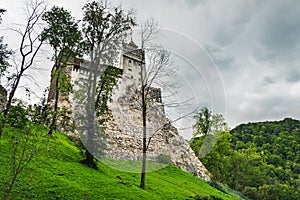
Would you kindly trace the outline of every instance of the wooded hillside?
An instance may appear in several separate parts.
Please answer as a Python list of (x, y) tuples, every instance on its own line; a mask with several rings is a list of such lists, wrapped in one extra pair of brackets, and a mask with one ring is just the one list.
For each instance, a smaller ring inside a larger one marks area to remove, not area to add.
[[(281, 121), (271, 122), (262, 122), (243, 124), (239, 125), (228, 133), (222, 133), (217, 143), (206, 158), (201, 159), (203, 163), (213, 175), (215, 180), (224, 183), (241, 192), (252, 199), (300, 199), (300, 125), (300, 121), (288, 118)], [(191, 145), (197, 154), (204, 139), (205, 138), (201, 137), (194, 140)]]

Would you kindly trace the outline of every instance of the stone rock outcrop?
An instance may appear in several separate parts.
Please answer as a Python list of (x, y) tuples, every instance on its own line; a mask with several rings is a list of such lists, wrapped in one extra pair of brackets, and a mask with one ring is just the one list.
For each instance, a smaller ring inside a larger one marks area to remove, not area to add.
[[(163, 105), (159, 102), (157, 102), (157, 98), (153, 98), (154, 100), (148, 108), (150, 111), (147, 116), (147, 140), (151, 137), (147, 153), (147, 161), (158, 161), (159, 156), (162, 155), (169, 157), (172, 163), (173, 164), (194, 175), (205, 180), (210, 180), (209, 173), (205, 167), (197, 157), (187, 141), (183, 137), (179, 135), (178, 131), (169, 121), (164, 112)], [(142, 160), (142, 113), (139, 104), (140, 98), (136, 97), (136, 93), (131, 93), (127, 90), (126, 95), (120, 97), (118, 101), (110, 103), (113, 117), (107, 124), (107, 128), (105, 134), (110, 144), (107, 146), (106, 155), (112, 158), (122, 160)]]

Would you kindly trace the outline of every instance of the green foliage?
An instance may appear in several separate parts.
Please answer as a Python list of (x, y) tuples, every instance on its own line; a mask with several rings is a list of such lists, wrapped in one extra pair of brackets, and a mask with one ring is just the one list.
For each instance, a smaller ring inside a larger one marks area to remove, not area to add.
[(31, 105), (30, 104), (28, 109), (30, 113), (30, 117), (31, 121), (38, 124), (44, 125), (46, 126), (50, 124), (50, 122), (52, 114), (51, 108), (49, 104), (34, 104), (33, 106)]
[(38, 104), (30, 105), (29, 105), (27, 109), (30, 116), (30, 120), (34, 123), (42, 125), (47, 126), (50, 124), (51, 118), (53, 113), (52, 112), (51, 106), (46, 102), (46, 93), (48, 92), (47, 88), (44, 92), (43, 96)]
[[(88, 48), (89, 62), (87, 69), (89, 77), (85, 80), (81, 79), (78, 82), (80, 89), (78, 89), (76, 102), (86, 96), (86, 98), (79, 102), (84, 105), (86, 113), (84, 116), (82, 112), (75, 113), (76, 118), (82, 126), (80, 128), (81, 133), (87, 133), (83, 136), (86, 143), (91, 144), (95, 142), (95, 134), (100, 134), (96, 137), (105, 137), (103, 131), (105, 128), (105, 123), (110, 116), (110, 112), (107, 106), (107, 103), (110, 99), (112, 89), (116, 84), (118, 75), (116, 69), (112, 67), (116, 63), (118, 54), (121, 50), (124, 40), (128, 34), (132, 24), (134, 24), (131, 12), (127, 14), (125, 12), (120, 6), (116, 7), (111, 6), (106, 0), (88, 2), (83, 8), (82, 32), (84, 36), (84, 41)], [(86, 159), (82, 161), (89, 166), (96, 166), (92, 153), (95, 149), (94, 144), (86, 151)], [(97, 119), (101, 127), (94, 126)], [(105, 149), (105, 144), (99, 144), (97, 146), (101, 145), (101, 149)], [(83, 96), (78, 95), (80, 92)], [(100, 130), (99, 133), (96, 129)]]
[(28, 115), (26, 110), (22, 105), (18, 104), (19, 105), (11, 106), (11, 107), (6, 119), (9, 125), (16, 128), (20, 128), (21, 129), (25, 127), (28, 121)]
[[(67, 98), (69, 94), (71, 91), (72, 93), (72, 88), (71, 79), (70, 75), (66, 74), (67, 73), (62, 73), (61, 75), (60, 73), (58, 88), (57, 88), (60, 92), (60, 93), (62, 96)], [(67, 100), (69, 99), (65, 99)]]
[(108, 103), (112, 95), (113, 88), (117, 85), (117, 83), (118, 79), (121, 74), (120, 69), (113, 67), (107, 67), (104, 73), (102, 74), (98, 83), (97, 96), (96, 103), (95, 101), (96, 114), (99, 118), (98, 119), (100, 125), (103, 125), (109, 118), (110, 114), (110, 110), (108, 106)]
[(211, 120), (212, 114), (210, 110), (206, 107), (203, 107), (194, 117), (194, 118), (196, 121), (195, 125), (193, 125), (193, 127), (195, 130), (194, 135), (203, 134), (203, 135), (207, 135), (209, 133), (211, 125)]
[[(100, 170), (93, 170), (79, 163), (81, 159), (80, 150), (64, 135), (55, 132), (53, 137), (49, 138), (46, 149), (41, 150), (19, 176), (18, 183), (12, 192), (10, 196), (17, 200), (22, 199), (113, 199), (192, 199), (198, 194), (209, 195), (214, 197), (214, 199), (222, 199), (226, 200), (233, 199), (239, 199), (223, 193), (213, 188), (203, 181), (173, 166), (153, 172), (148, 173), (147, 186), (147, 190), (140, 190), (138, 183), (140, 178), (138, 174), (121, 172), (108, 167), (101, 163), (98, 164)], [(4, 190), (9, 174), (10, 147), (6, 136), (15, 134), (15, 129), (9, 129), (3, 138), (0, 142), (0, 176), (1, 180), (0, 189), (0, 199), (4, 194)], [(37, 140), (41, 142), (47, 133), (47, 129), (37, 126), (35, 127)]]
[[(212, 174), (214, 179), (224, 183), (248, 196), (252, 199), (300, 199), (299, 157), (300, 153), (299, 143), (300, 133), (300, 122), (286, 117), (283, 121), (275, 122), (264, 122), (244, 124), (238, 126), (229, 133), (222, 133), (219, 140), (210, 153), (206, 157), (201, 159), (203, 163)], [(199, 149), (203, 142), (204, 137), (193, 139), (191, 146), (196, 153)]]
[(42, 18), (47, 24), (43, 31), (41, 36), (43, 40), (47, 40), (55, 52), (54, 58), (55, 62), (59, 65), (61, 61), (67, 61), (71, 58), (82, 55), (84, 51), (84, 44), (82, 40), (81, 32), (79, 31), (78, 24), (68, 11), (63, 8), (58, 7), (54, 5), (51, 10), (48, 11), (43, 14)]
[(91, 60), (98, 64), (101, 59), (101, 63), (111, 63), (112, 59), (115, 59), (117, 54), (120, 49), (120, 46), (127, 35), (131, 27), (135, 25), (133, 13), (131, 12), (126, 13), (121, 7), (109, 7), (106, 1), (100, 0), (102, 1), (93, 1), (86, 4), (83, 8), (84, 14), (82, 22), (83, 22), (83, 28), (82, 30), (85, 36), (86, 41), (93, 55), (91, 55), (92, 59)]
[[(55, 63), (52, 73), (52, 80), (55, 84), (55, 93), (54, 110), (51, 124), (50, 125), (49, 135), (52, 135), (53, 131), (57, 129), (57, 123), (59, 115), (60, 115), (62, 111), (64, 115), (68, 111), (64, 110), (59, 111), (58, 106), (59, 96), (61, 95), (68, 100), (68, 96), (72, 89), (72, 86), (70, 80), (70, 75), (66, 74), (65, 70), (68, 64), (78, 57), (82, 57), (83, 53), (87, 50), (86, 44), (83, 40), (81, 33), (79, 29), (78, 24), (68, 11), (62, 8), (55, 6), (52, 9), (46, 12), (42, 15), (42, 19), (46, 22), (47, 26), (43, 30), (41, 36), (42, 40), (48, 41), (54, 52), (53, 59)], [(64, 122), (68, 122), (66, 119)]]
[(226, 124), (225, 120), (221, 114), (212, 114), (212, 112), (206, 107), (204, 107), (193, 117), (195, 120), (196, 121), (194, 125), (193, 124), (194, 131), (193, 135), (195, 136), (200, 135), (217, 134), (221, 132), (227, 131), (228, 129), (227, 122)]
[(206, 194), (199, 194), (195, 196), (194, 199), (197, 200), (221, 200), (223, 199), (217, 196)]
[(65, 74), (63, 70), (67, 65), (67, 63), (71, 61), (77, 57), (81, 57), (86, 50), (86, 44), (83, 40), (81, 33), (79, 29), (78, 24), (68, 11), (62, 8), (55, 6), (50, 10), (43, 14), (42, 18), (46, 23), (47, 25), (42, 32), (41, 36), (42, 40), (47, 40), (54, 51), (53, 59), (55, 62), (55, 70), (52, 74), (53, 78), (57, 81), (57, 86), (56, 90), (60, 91), (61, 94), (67, 96), (72, 88), (69, 75)]

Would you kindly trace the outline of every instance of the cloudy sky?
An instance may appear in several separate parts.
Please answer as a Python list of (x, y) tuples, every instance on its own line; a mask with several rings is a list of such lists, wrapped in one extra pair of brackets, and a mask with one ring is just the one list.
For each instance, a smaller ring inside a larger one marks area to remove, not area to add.
[[(223, 114), (231, 127), (243, 123), (251, 121), (279, 120), (288, 117), (300, 119), (300, 55), (300, 3), (296, 0), (196, 0), (153, 0), (149, 1), (133, 0), (120, 1), (114, 0), (113, 3), (120, 3), (127, 9), (132, 8), (136, 9), (138, 22), (151, 17), (158, 21), (162, 28), (163, 34), (160, 39), (162, 44), (173, 54), (179, 67), (178, 73), (184, 82), (183, 87), (186, 93), (194, 97), (198, 103), (208, 106), (215, 112)], [(23, 10), (23, 0), (1, 0), (0, 7), (8, 10), (4, 17), (4, 24), (7, 28), (10, 23), (17, 22), (24, 17)], [(84, 1), (50, 0), (50, 4), (63, 6), (79, 18)], [(13, 45), (15, 38), (1, 27), (6, 42)], [(45, 70), (42, 74), (45, 79), (49, 79), (49, 71)]]

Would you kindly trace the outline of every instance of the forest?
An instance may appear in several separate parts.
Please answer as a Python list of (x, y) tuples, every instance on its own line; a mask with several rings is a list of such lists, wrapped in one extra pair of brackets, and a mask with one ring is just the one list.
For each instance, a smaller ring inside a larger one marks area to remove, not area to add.
[[(251, 199), (270, 199), (268, 200), (284, 199), (289, 200), (300, 199), (300, 121), (289, 118), (285, 118), (283, 121), (248, 123), (239, 125), (230, 131), (221, 133), (218, 141), (211, 152), (205, 157), (201, 159), (203, 163), (213, 175), (213, 179), (243, 193), (246, 196)], [(202, 136), (194, 139), (191, 144), (194, 151), (198, 154), (205, 137)]]

